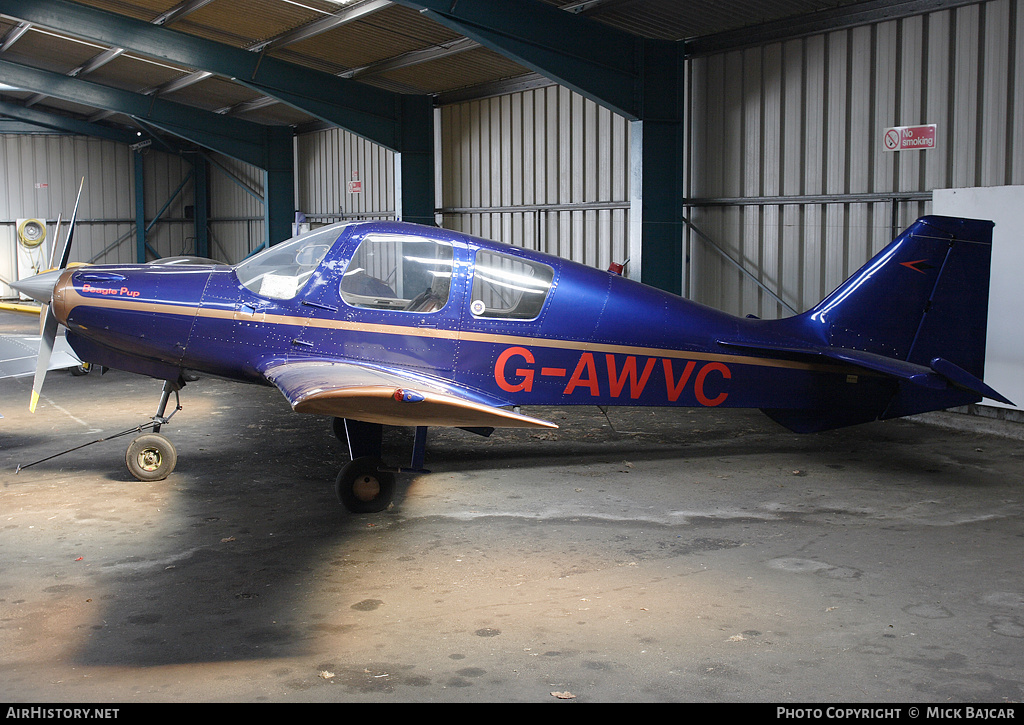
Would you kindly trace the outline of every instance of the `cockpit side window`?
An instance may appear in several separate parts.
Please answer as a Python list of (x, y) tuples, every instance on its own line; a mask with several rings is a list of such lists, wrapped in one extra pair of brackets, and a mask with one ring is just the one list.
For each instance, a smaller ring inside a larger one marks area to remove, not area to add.
[(251, 291), (262, 296), (277, 299), (292, 299), (299, 293), (342, 232), (342, 225), (332, 225), (317, 229), (276, 245), (243, 261), (235, 267), (235, 272), (242, 284)]
[(374, 234), (368, 236), (359, 244), (343, 276), (340, 286), (340, 294), (345, 303), (354, 307), (423, 313), (435, 312), (444, 307), (449, 299), (453, 266), (453, 249), (451, 245), (426, 239), (401, 235)]
[(474, 276), (470, 301), (470, 310), (474, 317), (528, 320), (534, 319), (540, 314), (552, 284), (554, 272), (548, 265), (496, 252), (481, 249), (476, 252)]

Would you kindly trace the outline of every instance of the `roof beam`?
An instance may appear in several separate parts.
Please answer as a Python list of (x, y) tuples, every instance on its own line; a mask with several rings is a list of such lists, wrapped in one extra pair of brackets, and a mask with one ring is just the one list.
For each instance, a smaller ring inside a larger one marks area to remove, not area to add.
[(255, 52), (282, 47), (314, 37), (322, 33), (370, 15), (392, 4), (390, 0), (365, 0), (349, 6), (337, 12), (313, 21), (275, 37), (256, 44), (247, 49)]
[(642, 62), (644, 40), (576, 14), (565, 12), (557, 7), (537, 0), (460, 0), (454, 3), (449, 0), (395, 0), (400, 4), (416, 9), (437, 22), (535, 71), (553, 79), (604, 106), (629, 118), (641, 118), (643, 93)]
[(332, 124), (337, 125), (393, 150), (401, 151), (401, 102), (397, 94), (279, 60), (262, 53), (255, 53), (149, 23), (66, 0), (0, 0), (0, 13), (22, 20), (114, 47), (123, 47), (141, 54), (228, 77), (261, 93), (271, 96)]
[(265, 169), (269, 163), (266, 152), (266, 127), (239, 119), (229, 118), (200, 109), (149, 96), (129, 92), (0, 59), (0, 79), (16, 87), (88, 106), (106, 109), (142, 120), (171, 134), (245, 162)]
[(979, 0), (869, 0), (807, 14), (785, 18), (757, 25), (743, 27), (689, 39), (685, 41), (685, 54), (689, 58), (785, 41), (812, 35), (920, 15), (977, 3)]
[[(284, 47), (316, 36), (325, 32), (368, 16), (392, 4), (390, 0), (362, 0), (342, 10), (306, 24), (282, 34), (246, 47), (251, 52), (260, 52)], [(276, 104), (280, 100), (269, 96), (262, 97), (239, 103), (218, 110), (218, 113), (242, 113)], [(351, 78), (346, 74), (338, 74), (340, 78)], [(157, 92), (164, 92), (162, 88)]]
[(7, 33), (0, 42), (0, 53), (4, 52), (27, 32), (31, 28), (31, 24), (26, 22), (21, 22)]
[(25, 122), (36, 126), (66, 133), (78, 134), (108, 139), (127, 144), (138, 142), (139, 138), (131, 132), (93, 123), (88, 121), (43, 111), (37, 108), (30, 108), (23, 105), (7, 101), (0, 100), (0, 115)]

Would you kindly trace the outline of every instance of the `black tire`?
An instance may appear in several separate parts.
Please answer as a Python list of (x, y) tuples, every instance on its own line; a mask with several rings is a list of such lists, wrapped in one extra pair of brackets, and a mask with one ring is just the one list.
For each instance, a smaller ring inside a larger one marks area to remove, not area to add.
[(176, 450), (170, 440), (158, 433), (148, 433), (140, 436), (133, 440), (126, 452), (126, 463), (130, 473), (138, 480), (148, 482), (163, 480), (174, 470), (176, 463)]
[(395, 477), (393, 473), (382, 470), (381, 460), (370, 457), (362, 457), (354, 460), (344, 466), (336, 479), (336, 492), (339, 500), (351, 513), (375, 513), (385, 510), (392, 502), (395, 489)]

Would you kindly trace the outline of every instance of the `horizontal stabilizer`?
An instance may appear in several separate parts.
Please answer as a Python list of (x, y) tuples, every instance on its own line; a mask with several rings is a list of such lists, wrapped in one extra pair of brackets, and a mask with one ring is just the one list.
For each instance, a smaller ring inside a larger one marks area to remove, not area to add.
[(727, 347), (777, 355), (792, 358), (842, 363), (907, 382), (922, 387), (941, 391), (951, 385), (1006, 404), (1014, 404), (975, 376), (943, 358), (934, 358), (929, 367), (873, 353), (853, 349), (823, 346), (800, 346), (761, 342), (719, 340), (718, 344)]
[(264, 372), (265, 377), (279, 388), (297, 412), (326, 415), (387, 425), (406, 426), (557, 428), (555, 424), (471, 399), (446, 386), (429, 383), (417, 378), (355, 364), (338, 362), (303, 361), (282, 363), (269, 366)]
[(930, 365), (934, 371), (948, 380), (956, 386), (970, 390), (984, 397), (1009, 405), (1015, 405), (1014, 403), (979, 379), (965, 370), (942, 358), (934, 358)]

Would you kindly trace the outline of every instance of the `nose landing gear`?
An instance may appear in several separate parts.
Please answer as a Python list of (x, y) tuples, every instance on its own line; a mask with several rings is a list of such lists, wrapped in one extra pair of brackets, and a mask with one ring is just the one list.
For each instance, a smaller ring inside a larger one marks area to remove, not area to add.
[[(174, 381), (166, 380), (163, 385), (158, 411), (152, 420), (152, 432), (141, 435), (134, 439), (126, 451), (126, 464), (131, 475), (140, 481), (149, 482), (164, 480), (174, 469), (177, 459), (176, 449), (169, 439), (159, 433), (160, 429), (181, 407), (178, 392), (184, 385), (184, 381)], [(176, 406), (170, 415), (165, 416), (166, 408), (172, 391), (176, 399)]]
[(130, 473), (138, 480), (148, 482), (163, 480), (174, 470), (177, 457), (176, 450), (170, 440), (164, 436), (156, 433), (142, 435), (134, 439), (126, 451), (126, 464)]

